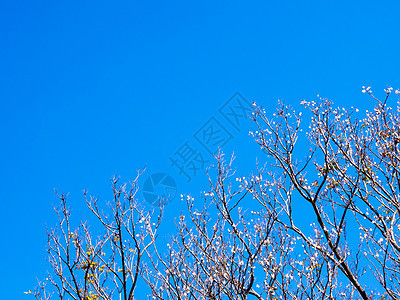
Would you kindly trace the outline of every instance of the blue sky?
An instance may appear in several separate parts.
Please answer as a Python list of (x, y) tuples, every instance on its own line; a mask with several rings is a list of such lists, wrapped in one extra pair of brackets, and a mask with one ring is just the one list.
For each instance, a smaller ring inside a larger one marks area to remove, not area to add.
[[(235, 150), (238, 170), (246, 174), (254, 167), (257, 151), (247, 132), (249, 124), (243, 122), (238, 129), (225, 120), (219, 110), (238, 91), (248, 102), (255, 101), (272, 110), (279, 98), (297, 106), (301, 99), (315, 100), (317, 94), (332, 99), (337, 105), (360, 106), (371, 99), (361, 93), (361, 85), (371, 85), (382, 94), (387, 84), (399, 89), (399, 1), (387, 1), (383, 4), (376, 1), (203, 1), (199, 2), (157, 1), (15, 1), (0, 1), (0, 125), (1, 135), (0, 222), (2, 270), (0, 274), (0, 288), (3, 299), (28, 299), (22, 292), (35, 286), (36, 276), (43, 278), (48, 267), (45, 260), (45, 225), (53, 226), (56, 221), (51, 204), (58, 204), (53, 189), (70, 193), (70, 203), (78, 217), (85, 216), (82, 189), (88, 189), (90, 193), (107, 199), (111, 194), (109, 180), (114, 175), (120, 175), (122, 181), (132, 180), (139, 168), (147, 167), (147, 174), (162, 172), (172, 175), (177, 184), (179, 193), (204, 191), (205, 175), (200, 171), (188, 182), (171, 164), (170, 159), (187, 140), (207, 157), (207, 153), (194, 138), (194, 134), (214, 116), (233, 137), (223, 150), (229, 153)], [(179, 211), (179, 200), (175, 199), (168, 207), (172, 214)]]

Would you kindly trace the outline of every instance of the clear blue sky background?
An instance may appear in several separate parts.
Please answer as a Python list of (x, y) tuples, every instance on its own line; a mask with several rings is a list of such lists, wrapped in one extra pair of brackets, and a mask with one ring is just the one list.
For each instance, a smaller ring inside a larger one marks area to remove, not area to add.
[[(147, 166), (148, 173), (166, 172), (176, 179), (179, 193), (204, 190), (205, 175), (198, 174), (188, 183), (170, 163), (169, 159), (186, 140), (198, 147), (192, 135), (212, 116), (224, 122), (217, 110), (238, 90), (249, 102), (254, 100), (272, 109), (279, 98), (297, 106), (301, 98), (315, 101), (317, 93), (332, 100), (338, 105), (361, 106), (370, 99), (361, 93), (361, 85), (371, 85), (382, 94), (387, 84), (399, 88), (400, 48), (399, 1), (388, 1), (379, 5), (377, 1), (162, 1), (14, 1), (0, 1), (0, 127), (1, 133), (0, 214), (1, 258), (0, 299), (28, 299), (22, 292), (34, 287), (37, 276), (42, 279), (48, 266), (45, 260), (45, 224), (52, 226), (56, 221), (51, 204), (58, 204), (53, 189), (70, 193), (70, 203), (78, 217), (85, 216), (82, 193), (83, 188), (107, 201), (111, 195), (109, 181), (112, 175), (120, 175), (123, 182), (132, 179), (138, 169)], [(238, 169), (245, 173), (254, 167), (256, 151), (246, 132), (248, 128), (244, 125), (239, 130), (223, 123), (234, 138), (226, 147), (226, 152), (236, 151)], [(179, 213), (179, 199), (175, 199), (168, 207), (171, 215)]]

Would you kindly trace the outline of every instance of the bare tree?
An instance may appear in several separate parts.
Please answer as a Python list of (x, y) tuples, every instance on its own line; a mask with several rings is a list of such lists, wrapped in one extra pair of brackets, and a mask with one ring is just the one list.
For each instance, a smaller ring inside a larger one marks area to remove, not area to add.
[(134, 300), (134, 292), (142, 266), (142, 257), (146, 250), (155, 241), (149, 235), (154, 236), (160, 224), (162, 210), (155, 216), (142, 208), (137, 202), (136, 195), (138, 188), (138, 177), (128, 186), (124, 184), (119, 186), (117, 177), (112, 180), (113, 200), (108, 205), (107, 213), (103, 213), (99, 207), (97, 198), (87, 196), (85, 191), (85, 198), (90, 211), (94, 214), (103, 230), (103, 234), (95, 238), (86, 222), (81, 222), (76, 229), (72, 228), (70, 214), (70, 210), (67, 205), (66, 195), (59, 195), (61, 202), (60, 207), (55, 209), (59, 219), (57, 227), (48, 232), (48, 253), (52, 271), (47, 278), (47, 285), (51, 285), (53, 289), (46, 288), (46, 282), (40, 282), (38, 288), (33, 293), (37, 299), (50, 299), (54, 291), (59, 299), (76, 299), (83, 300), (106, 299), (117, 299)]
[[(362, 90), (375, 101), (375, 109), (362, 115), (357, 109), (336, 108), (330, 101), (320, 98), (318, 102), (302, 101), (303, 112), (298, 112), (281, 102), (272, 116), (255, 104), (252, 116), (256, 129), (251, 133), (263, 152), (263, 156), (254, 173), (245, 177), (237, 175), (233, 165), (234, 156), (227, 160), (221, 152), (216, 157), (216, 164), (209, 171), (209, 189), (200, 197), (184, 196), (188, 208), (176, 221), (177, 232), (167, 243), (166, 248), (155, 239), (162, 217), (145, 213), (135, 199), (137, 178), (128, 190), (125, 185), (117, 187), (117, 180), (113, 181), (114, 201), (110, 207), (111, 217), (103, 215), (98, 208), (96, 199), (87, 199), (88, 206), (105, 230), (105, 234), (94, 241), (87, 225), (83, 223), (74, 231), (70, 230), (69, 212), (62, 194), (58, 231), (49, 232), (49, 253), (54, 275), (50, 281), (61, 299), (110, 299), (117, 294), (123, 299), (132, 299), (139, 275), (149, 287), (152, 299), (373, 299), (400, 299), (400, 226), (399, 222), (400, 172), (399, 150), (400, 136), (400, 103), (394, 111), (387, 103), (393, 88), (386, 88), (386, 98), (382, 101), (376, 98), (369, 87)], [(49, 299), (45, 285), (41, 284), (35, 292), (37, 299)], [(302, 120), (304, 116), (308, 119), (304, 128)]]
[[(344, 276), (347, 281), (347, 292), (343, 297), (370, 299), (380, 290), (391, 299), (399, 299), (399, 228), (399, 158), (400, 124), (399, 105), (395, 112), (386, 104), (393, 88), (385, 89), (386, 97), (383, 102), (373, 96), (370, 86), (362, 91), (368, 94), (377, 102), (372, 112), (367, 111), (365, 116), (358, 118), (357, 109), (348, 110), (333, 107), (330, 101), (321, 99), (320, 103), (301, 101), (311, 115), (307, 136), (308, 140), (309, 155), (303, 160), (298, 160), (298, 142), (301, 138), (301, 114), (281, 103), (272, 119), (267, 117), (264, 111), (256, 105), (253, 118), (259, 129), (253, 134), (260, 147), (275, 161), (273, 172), (264, 183), (273, 192), (265, 193), (261, 187), (257, 190), (250, 186), (248, 189), (261, 203), (272, 202), (279, 206), (282, 213), (276, 221), (323, 257), (324, 263), (334, 266), (340, 273), (341, 281)], [(310, 238), (298, 224), (292, 207), (300, 201), (307, 204), (316, 221), (315, 230), (319, 238)], [(360, 238), (359, 242), (349, 241), (348, 234), (349, 228), (353, 233), (358, 231)], [(371, 282), (371, 271), (382, 289), (373, 290)], [(368, 284), (362, 282), (362, 276), (367, 277)], [(300, 147), (304, 148), (306, 144), (303, 138)]]
[[(147, 281), (152, 288), (153, 296), (158, 299), (220, 299), (226, 297), (230, 299), (245, 298), (249, 295), (260, 296), (254, 289), (255, 275), (255, 269), (261, 253), (270, 245), (278, 252), (284, 249), (279, 249), (287, 240), (286, 236), (281, 236), (279, 241), (273, 241), (272, 236), (276, 217), (273, 213), (264, 218), (256, 218), (252, 224), (248, 224), (243, 211), (239, 207), (240, 203), (248, 193), (243, 187), (237, 190), (225, 183), (233, 174), (231, 170), (231, 161), (226, 166), (222, 155), (217, 157), (218, 163), (216, 167), (217, 179), (215, 185), (210, 179), (211, 191), (205, 195), (205, 200), (200, 202), (202, 207), (196, 207), (194, 198), (187, 196), (188, 216), (181, 215), (178, 224), (178, 235), (167, 245), (170, 249), (168, 256), (164, 258), (157, 252), (152, 258), (147, 277)], [(271, 272), (279, 272), (280, 268), (271, 266)]]
[[(195, 201), (191, 196), (185, 197), (189, 214), (180, 216), (177, 226), (178, 233), (168, 246), (170, 251), (166, 257), (156, 252), (150, 254), (151, 264), (147, 265), (146, 280), (153, 292), (154, 299), (277, 299), (281, 297), (287, 299), (321, 299), (325, 297), (333, 299), (338, 297), (337, 266), (326, 262), (316, 249), (305, 243), (297, 245), (297, 237), (279, 220), (282, 216), (282, 209), (276, 198), (288, 196), (275, 194), (275, 198), (265, 198), (261, 201), (255, 193), (257, 188), (261, 188), (261, 195), (267, 187), (261, 173), (245, 178), (230, 179), (235, 173), (232, 169), (233, 157), (227, 164), (222, 153), (216, 156), (217, 164), (214, 168), (217, 174), (215, 182), (210, 178), (210, 191), (204, 194), (204, 200), (197, 202), (202, 205), (196, 208)], [(244, 209), (243, 205), (249, 206), (255, 209), (250, 211)], [(314, 238), (319, 239), (320, 234), (316, 233)]]
[[(386, 99), (382, 102), (373, 96), (370, 87), (363, 90), (376, 101), (375, 109), (360, 118), (357, 109), (335, 109), (330, 101), (321, 98), (318, 103), (302, 101), (310, 120), (307, 134), (302, 132), (302, 115), (283, 103), (279, 104), (275, 113), (271, 117), (255, 103), (252, 118), (258, 129), (251, 133), (267, 157), (265, 165), (249, 178), (240, 177), (235, 179), (242, 184), (235, 189), (230, 178), (233, 174), (230, 161), (227, 165), (221, 155), (217, 156), (215, 183), (210, 179), (210, 190), (203, 201), (197, 201), (204, 206), (197, 207), (191, 197), (187, 197), (189, 215), (182, 215), (177, 225), (178, 233), (170, 245), (170, 251), (166, 257), (156, 256), (149, 268), (157, 270), (146, 279), (152, 288), (154, 299), (247, 299), (251, 297), (258, 299), (339, 299), (371, 299), (377, 297), (395, 299), (399, 298), (399, 205), (399, 165), (398, 145), (400, 141), (400, 106), (394, 112), (386, 103), (393, 88), (386, 89)], [(306, 214), (311, 223), (304, 222), (302, 215)], [(245, 211), (242, 207), (251, 207), (252, 211)]]

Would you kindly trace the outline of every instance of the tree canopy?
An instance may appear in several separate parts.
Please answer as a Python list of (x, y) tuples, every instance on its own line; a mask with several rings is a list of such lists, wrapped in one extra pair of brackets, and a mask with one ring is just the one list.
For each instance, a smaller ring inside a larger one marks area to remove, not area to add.
[[(139, 280), (149, 288), (149, 298), (156, 299), (392, 299), (400, 299), (399, 273), (400, 269), (400, 164), (400, 103), (391, 108), (393, 88), (386, 88), (386, 98), (381, 100), (374, 96), (370, 87), (363, 87), (363, 91), (375, 101), (374, 110), (363, 113), (356, 108), (339, 108), (327, 99), (300, 102), (303, 108), (298, 111), (280, 101), (271, 115), (255, 103), (251, 117), (256, 128), (250, 133), (262, 151), (260, 162), (252, 174), (243, 177), (235, 172), (234, 157), (218, 152), (208, 172), (209, 186), (201, 199), (184, 195), (188, 210), (177, 218), (174, 238), (164, 247), (158, 243), (157, 233), (163, 221), (163, 205), (148, 213), (137, 198), (139, 176), (129, 184), (120, 184), (116, 178), (112, 180), (113, 199), (106, 210), (100, 209), (96, 198), (85, 195), (87, 205), (104, 231), (102, 237), (96, 238), (86, 223), (82, 223), (76, 228), (71, 227), (66, 195), (59, 195), (62, 204), (56, 211), (59, 217), (58, 225), (48, 232), (48, 252), (51, 269), (47, 280), (40, 283), (32, 293), (38, 299), (49, 299), (53, 296), (62, 299), (133, 299)], [(305, 222), (304, 214), (312, 223)]]

